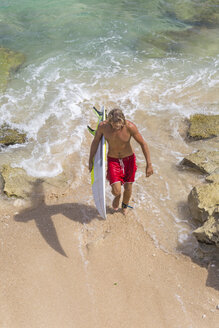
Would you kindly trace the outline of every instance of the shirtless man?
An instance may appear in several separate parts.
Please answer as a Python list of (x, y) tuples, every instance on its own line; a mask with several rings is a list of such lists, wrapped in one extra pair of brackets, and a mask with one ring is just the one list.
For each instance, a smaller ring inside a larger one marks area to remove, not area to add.
[(89, 165), (89, 169), (91, 172), (93, 165), (93, 160), (102, 136), (103, 134), (108, 143), (108, 152), (107, 161), (108, 165), (107, 174), (107, 178), (109, 181), (112, 188), (112, 194), (115, 196), (112, 204), (114, 210), (118, 210), (121, 194), (121, 185), (124, 185), (124, 190), (122, 202), (122, 210), (124, 215), (126, 212), (132, 192), (132, 184), (135, 178), (135, 173), (137, 169), (135, 155), (131, 146), (130, 141), (132, 136), (140, 145), (146, 160), (146, 178), (153, 174), (153, 170), (150, 158), (150, 154), (147, 143), (146, 143), (135, 125), (131, 122), (125, 119), (123, 112), (119, 109), (114, 109), (109, 112), (107, 120), (100, 123), (98, 127), (90, 149)]

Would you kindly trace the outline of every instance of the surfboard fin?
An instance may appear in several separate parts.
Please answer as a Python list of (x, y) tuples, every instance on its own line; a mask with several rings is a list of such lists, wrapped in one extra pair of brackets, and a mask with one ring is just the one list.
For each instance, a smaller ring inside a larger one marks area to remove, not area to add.
[(99, 111), (94, 107), (96, 106), (93, 106), (93, 107), (95, 114), (99, 117), (97, 118), (102, 118), (103, 113)]
[(94, 136), (95, 136), (95, 132), (97, 132), (89, 126), (87, 126), (89, 132)]

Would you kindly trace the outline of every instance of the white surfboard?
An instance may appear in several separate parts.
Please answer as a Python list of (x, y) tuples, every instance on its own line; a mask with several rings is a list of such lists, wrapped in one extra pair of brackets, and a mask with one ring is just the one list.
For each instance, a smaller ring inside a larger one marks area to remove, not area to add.
[[(94, 163), (93, 168), (91, 172), (91, 179), (93, 196), (96, 207), (99, 213), (102, 218), (106, 219), (106, 213), (105, 190), (105, 173), (106, 151), (106, 145), (104, 136), (102, 136), (96, 153), (94, 159)], [(105, 120), (106, 119), (106, 115), (104, 107), (101, 108), (101, 111), (98, 111), (94, 106), (94, 110), (98, 117), (98, 126), (100, 122)], [(91, 129), (88, 125), (88, 131), (94, 135), (95, 135), (95, 130)]]

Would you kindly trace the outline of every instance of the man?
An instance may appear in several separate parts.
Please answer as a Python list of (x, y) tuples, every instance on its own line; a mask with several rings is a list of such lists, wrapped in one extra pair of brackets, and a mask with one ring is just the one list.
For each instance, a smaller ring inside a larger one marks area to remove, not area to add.
[(123, 112), (119, 109), (114, 109), (109, 112), (107, 120), (100, 123), (98, 127), (90, 149), (89, 165), (89, 169), (91, 172), (93, 165), (93, 160), (102, 136), (103, 134), (108, 144), (108, 152), (107, 161), (108, 165), (107, 174), (107, 178), (109, 181), (112, 188), (112, 193), (114, 197), (112, 205), (114, 210), (118, 210), (121, 196), (121, 185), (124, 185), (124, 190), (122, 202), (122, 211), (124, 215), (126, 212), (132, 192), (132, 184), (135, 178), (135, 173), (137, 169), (135, 155), (131, 146), (130, 141), (132, 137), (139, 143), (146, 160), (146, 178), (153, 174), (153, 170), (150, 158), (150, 153), (147, 145), (137, 128), (133, 123), (125, 119)]

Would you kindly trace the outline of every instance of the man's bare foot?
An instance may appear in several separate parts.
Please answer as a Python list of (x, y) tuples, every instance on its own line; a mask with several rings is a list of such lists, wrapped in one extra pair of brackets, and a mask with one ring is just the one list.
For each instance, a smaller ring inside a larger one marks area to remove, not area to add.
[(120, 195), (119, 195), (115, 197), (112, 203), (112, 206), (115, 211), (117, 211), (119, 209), (119, 205)]

